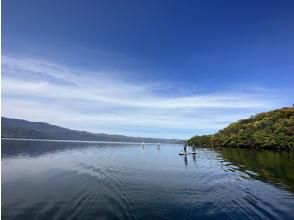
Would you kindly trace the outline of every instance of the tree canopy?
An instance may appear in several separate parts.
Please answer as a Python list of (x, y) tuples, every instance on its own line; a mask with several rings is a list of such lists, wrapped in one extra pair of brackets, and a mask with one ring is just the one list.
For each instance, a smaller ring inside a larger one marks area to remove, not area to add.
[(281, 149), (294, 150), (294, 107), (288, 107), (268, 112), (260, 113), (247, 119), (240, 120), (231, 124), (225, 128), (212, 135), (195, 136), (188, 140), (187, 141), (188, 145), (193, 145), (208, 147), (212, 146), (235, 147), (249, 147), (253, 148), (276, 149)]

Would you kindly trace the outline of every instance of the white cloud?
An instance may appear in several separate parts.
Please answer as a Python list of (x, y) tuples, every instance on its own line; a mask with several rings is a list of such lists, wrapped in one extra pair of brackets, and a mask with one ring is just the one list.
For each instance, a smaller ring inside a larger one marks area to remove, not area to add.
[[(187, 129), (189, 133), (178, 137), (188, 137), (194, 134), (194, 129), (203, 129), (213, 131), (223, 127), (233, 120), (249, 116), (257, 111), (270, 109), (279, 106), (279, 102), (268, 90), (256, 93), (252, 92), (221, 92), (210, 94), (179, 97), (178, 94), (173, 94), (172, 88), (168, 91), (158, 89), (158, 83), (133, 83), (111, 78), (111, 72), (99, 73), (76, 73), (66, 68), (43, 61), (28, 59), (18, 59), (4, 56), (2, 63), (2, 96), (2, 115), (9, 117), (22, 118), (34, 121), (44, 121), (71, 128), (88, 130), (100, 132), (107, 131), (113, 133), (122, 133), (135, 135), (143, 133), (135, 131), (138, 126), (140, 129), (149, 128), (145, 136), (153, 135), (160, 130), (160, 136), (170, 137), (169, 129)], [(165, 92), (170, 92), (167, 97)], [(167, 132), (163, 133), (165, 128)]]

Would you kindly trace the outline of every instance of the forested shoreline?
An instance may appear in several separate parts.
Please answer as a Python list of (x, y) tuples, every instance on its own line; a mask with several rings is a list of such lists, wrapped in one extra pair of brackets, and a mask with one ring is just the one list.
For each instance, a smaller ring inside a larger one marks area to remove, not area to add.
[(188, 145), (194, 145), (202, 147), (240, 147), (262, 149), (290, 150), (294, 150), (294, 107), (287, 107), (267, 112), (259, 113), (249, 118), (240, 120), (231, 124), (225, 128), (212, 135), (195, 136), (186, 141)]

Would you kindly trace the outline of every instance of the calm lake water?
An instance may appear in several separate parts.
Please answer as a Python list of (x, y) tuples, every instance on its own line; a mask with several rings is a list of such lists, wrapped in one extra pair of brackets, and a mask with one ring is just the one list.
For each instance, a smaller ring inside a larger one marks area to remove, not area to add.
[(2, 219), (197, 219), (294, 219), (294, 153), (284, 153), (266, 151), (260, 152), (244, 149), (225, 149), (219, 150), (207, 149), (197, 149), (197, 155), (184, 157), (178, 155), (182, 145), (163, 144), (158, 150), (155, 144), (145, 145), (143, 150), (139, 144), (121, 143), (92, 143), (2, 140)]

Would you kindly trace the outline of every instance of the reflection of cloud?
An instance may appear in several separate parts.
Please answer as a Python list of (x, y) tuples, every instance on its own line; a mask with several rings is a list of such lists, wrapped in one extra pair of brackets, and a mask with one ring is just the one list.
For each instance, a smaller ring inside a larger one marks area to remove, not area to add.
[[(169, 136), (172, 132), (168, 129), (190, 129), (185, 137), (193, 134), (194, 129), (216, 130), (223, 127), (231, 121), (248, 116), (258, 111), (278, 107), (278, 102), (267, 89), (254, 95), (254, 92), (246, 92), (218, 93), (203, 95), (196, 95), (185, 97), (179, 97), (171, 87), (168, 91), (158, 89), (158, 83), (133, 83), (111, 78), (111, 73), (76, 73), (68, 69), (42, 61), (26, 59), (17, 59), (9, 57), (3, 57), (3, 64), (2, 90), (3, 98), (2, 114), (11, 117), (28, 119), (34, 121), (44, 121), (78, 129), (116, 132), (135, 135), (140, 134), (139, 129), (148, 131), (147, 136), (157, 134), (161, 136)], [(138, 132), (133, 130), (138, 127)], [(126, 132), (121, 132), (123, 127)], [(162, 132), (165, 128), (167, 133)]]

